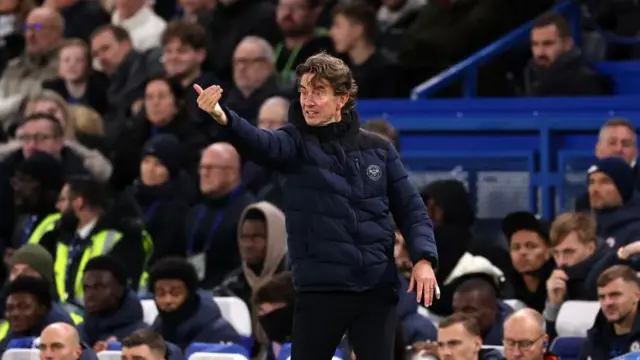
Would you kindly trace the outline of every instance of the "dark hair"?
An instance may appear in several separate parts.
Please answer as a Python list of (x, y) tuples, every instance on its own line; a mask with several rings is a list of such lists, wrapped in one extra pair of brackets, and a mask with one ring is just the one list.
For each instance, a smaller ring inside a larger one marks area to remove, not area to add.
[(460, 294), (465, 293), (469, 293), (474, 291), (478, 291), (479, 293), (484, 294), (490, 295), (496, 297), (498, 294), (498, 285), (491, 281), (491, 275), (480, 273), (476, 274), (472, 274), (466, 275), (456, 281), (455, 292)]
[(39, 304), (49, 309), (53, 300), (48, 281), (42, 278), (29, 276), (20, 276), (13, 281), (9, 282), (6, 288), (6, 298), (13, 294), (26, 293), (33, 296)]
[(560, 37), (564, 38), (571, 37), (571, 32), (570, 27), (567, 21), (561, 14), (551, 11), (542, 14), (535, 19), (533, 25), (533, 29), (540, 28), (550, 26), (555, 26), (557, 29)]
[(191, 47), (197, 50), (205, 49), (206, 43), (206, 31), (201, 25), (184, 20), (174, 20), (169, 22), (162, 36), (161, 41), (162, 45), (165, 46), (173, 39), (177, 39), (182, 43)]
[(638, 278), (635, 270), (628, 266), (624, 265), (615, 265), (610, 267), (601, 273), (598, 278), (596, 284), (598, 288), (604, 287), (614, 281), (618, 279), (622, 279), (626, 283), (631, 283), (638, 284)]
[(91, 259), (88, 261), (84, 269), (84, 273), (92, 271), (102, 271), (109, 272), (113, 276), (117, 283), (125, 287), (127, 286), (128, 282), (128, 276), (125, 265), (119, 259), (109, 255), (103, 255)]
[(169, 90), (173, 96), (175, 104), (178, 109), (181, 109), (184, 104), (186, 94), (184, 89), (181, 85), (178, 80), (174, 78), (170, 78), (163, 75), (158, 75), (149, 78), (146, 82), (144, 87), (145, 91), (149, 84), (156, 81), (161, 81), (168, 85)]
[(619, 117), (618, 117), (607, 120), (607, 121), (603, 124), (601, 128), (622, 126), (628, 128), (631, 132), (635, 133), (635, 129), (633, 125), (628, 119)]
[(53, 134), (56, 138), (61, 138), (64, 134), (64, 130), (62, 125), (59, 119), (50, 114), (38, 112), (39, 113), (33, 113), (29, 115), (23, 120), (22, 125), (32, 121), (44, 120), (48, 120), (52, 124)]
[(337, 4), (333, 9), (332, 14), (333, 16), (342, 15), (350, 21), (355, 22), (363, 26), (364, 30), (364, 36), (370, 41), (374, 39), (378, 30), (377, 26), (376, 13), (375, 9), (368, 4), (360, 1), (356, 1), (352, 2), (345, 2)]
[(255, 208), (251, 208), (253, 209), (248, 210), (244, 218), (244, 220), (253, 220), (266, 221), (266, 217), (264, 213), (260, 210)]
[(111, 24), (107, 24), (102, 26), (101, 26), (94, 30), (91, 34), (90, 39), (93, 40), (97, 36), (102, 33), (107, 32), (111, 32), (117, 42), (125, 42), (123, 41), (131, 42), (131, 38), (127, 30), (120, 26), (115, 25)]
[(163, 355), (163, 356), (167, 354), (167, 347), (165, 341), (161, 335), (154, 331), (149, 329), (140, 329), (135, 331), (128, 336), (122, 340), (122, 348), (130, 348), (144, 345), (149, 347), (151, 351), (156, 352)]
[(396, 150), (400, 151), (399, 144), (399, 135), (397, 130), (392, 126), (390, 122), (384, 119), (374, 119), (366, 121), (362, 125), (362, 129), (366, 130), (390, 139)]
[(159, 280), (172, 279), (184, 282), (189, 292), (194, 294), (198, 289), (199, 282), (197, 272), (193, 265), (186, 258), (176, 257), (167, 257), (157, 261), (150, 271), (149, 276), (149, 292), (154, 293), (155, 283)]
[(355, 98), (357, 94), (357, 86), (352, 73), (347, 64), (341, 59), (332, 56), (322, 52), (308, 58), (305, 62), (296, 67), (296, 75), (300, 78), (305, 74), (310, 74), (314, 75), (312, 82), (313, 86), (319, 79), (323, 79), (327, 81), (336, 95), (347, 95), (349, 98), (345, 106), (346, 110), (352, 109), (355, 105)]
[(465, 329), (469, 333), (475, 336), (481, 336), (481, 330), (479, 325), (476, 319), (472, 317), (459, 313), (455, 313), (441, 321), (438, 326), (441, 329), (450, 327), (457, 324), (461, 324)]
[(255, 304), (274, 303), (283, 302), (289, 304), (294, 303), (295, 297), (295, 291), (291, 272), (287, 271), (288, 272), (282, 272), (275, 275), (266, 283), (257, 289), (254, 294), (254, 300)]
[(69, 186), (70, 198), (81, 197), (91, 208), (103, 210), (107, 208), (109, 203), (108, 191), (105, 184), (90, 176), (72, 176), (65, 182)]

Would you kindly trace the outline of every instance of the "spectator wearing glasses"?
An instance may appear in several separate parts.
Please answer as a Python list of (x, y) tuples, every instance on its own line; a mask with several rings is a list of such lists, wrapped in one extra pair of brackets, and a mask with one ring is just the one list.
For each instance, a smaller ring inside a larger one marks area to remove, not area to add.
[(558, 360), (559, 358), (548, 351), (549, 339), (545, 329), (545, 323), (543, 318), (540, 313), (530, 308), (526, 308), (515, 312), (506, 319), (503, 326), (503, 343), (505, 355), (507, 360)]

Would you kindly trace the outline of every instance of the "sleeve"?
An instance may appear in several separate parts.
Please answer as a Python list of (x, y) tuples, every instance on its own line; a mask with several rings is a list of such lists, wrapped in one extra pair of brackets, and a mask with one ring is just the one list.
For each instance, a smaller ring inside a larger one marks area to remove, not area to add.
[(243, 156), (261, 165), (268, 166), (279, 166), (290, 163), (296, 160), (298, 155), (298, 150), (301, 146), (302, 140), (298, 131), (292, 125), (288, 125), (281, 129), (276, 131), (264, 130), (256, 127), (232, 111), (223, 107), (228, 120), (227, 126), (217, 126), (222, 130), (222, 134), (225, 139), (241, 150)]
[(426, 260), (431, 262), (433, 269), (437, 268), (438, 262), (437, 248), (434, 235), (432, 222), (429, 217), (424, 203), (415, 187), (410, 183), (408, 174), (403, 165), (395, 148), (389, 143), (388, 148), (387, 169), (388, 195), (391, 213), (402, 234), (406, 240), (411, 258), (414, 264), (420, 260)]

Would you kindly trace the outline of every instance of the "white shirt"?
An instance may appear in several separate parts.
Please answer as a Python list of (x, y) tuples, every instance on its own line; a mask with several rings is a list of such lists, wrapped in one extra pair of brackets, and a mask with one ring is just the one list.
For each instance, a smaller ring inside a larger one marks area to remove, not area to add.
[(153, 12), (149, 7), (145, 6), (131, 17), (127, 19), (121, 19), (117, 10), (112, 14), (112, 24), (120, 26), (127, 30), (132, 41), (133, 48), (138, 51), (142, 52), (160, 46), (161, 37), (167, 25), (166, 21)]
[(98, 218), (96, 218), (83, 226), (83, 227), (78, 230), (77, 231), (77, 235), (83, 240), (88, 238), (97, 223)]

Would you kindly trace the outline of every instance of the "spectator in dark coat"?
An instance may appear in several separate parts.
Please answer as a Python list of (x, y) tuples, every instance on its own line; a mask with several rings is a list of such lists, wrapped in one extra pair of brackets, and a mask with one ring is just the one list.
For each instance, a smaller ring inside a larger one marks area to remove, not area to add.
[(65, 24), (64, 33), (64, 38), (79, 38), (87, 42), (95, 29), (103, 25), (110, 23), (110, 19), (109, 15), (98, 2), (87, 0), (45, 0), (46, 5), (52, 5), (60, 12), (64, 19)]
[(143, 358), (150, 360), (184, 360), (183, 352), (175, 345), (164, 340), (161, 335), (154, 331), (147, 329), (142, 329), (133, 333), (122, 341), (122, 357), (128, 359), (139, 358)]
[(407, 291), (409, 286), (409, 279), (399, 274), (398, 278), (399, 280), (398, 297), (399, 295), (398, 312), (399, 321), (402, 325), (404, 330), (404, 339), (406, 344), (411, 345), (421, 341), (437, 341), (437, 330), (431, 321), (424, 316), (418, 313), (418, 305), (412, 295)]
[(106, 350), (106, 341), (120, 341), (138, 329), (148, 327), (143, 321), (143, 311), (139, 299), (128, 287), (128, 277), (125, 269), (120, 260), (109, 256), (100, 256), (90, 260), (85, 267), (83, 277), (85, 314), (83, 323), (79, 325), (78, 330), (83, 341), (93, 348), (96, 352)]
[(159, 314), (150, 328), (162, 335), (165, 340), (174, 343), (184, 351), (191, 343), (196, 342), (214, 343), (223, 342), (241, 343), (241, 338), (231, 325), (223, 318), (220, 310), (210, 295), (198, 292), (198, 278), (195, 267), (183, 258), (166, 258), (157, 262), (150, 272), (149, 289), (153, 294)]

